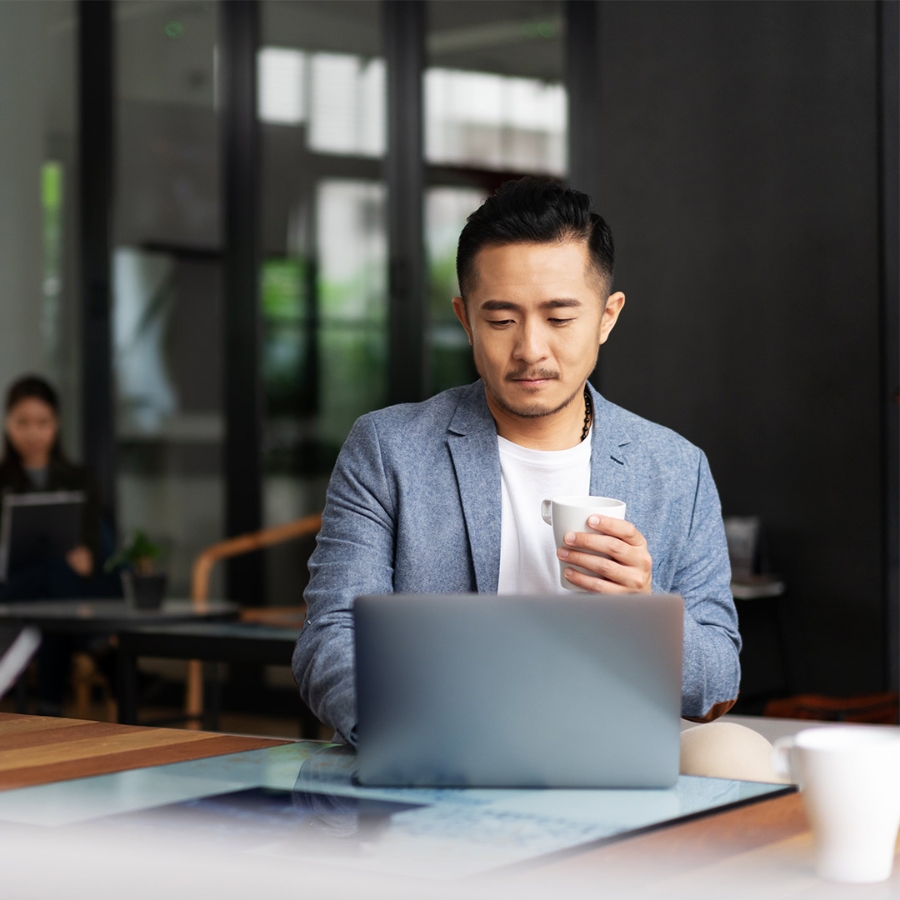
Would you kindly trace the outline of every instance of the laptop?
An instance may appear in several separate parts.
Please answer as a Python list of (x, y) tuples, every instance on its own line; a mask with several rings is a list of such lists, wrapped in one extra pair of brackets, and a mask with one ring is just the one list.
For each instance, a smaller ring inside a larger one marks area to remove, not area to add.
[(358, 597), (354, 605), (358, 718), (357, 776), (361, 784), (385, 786), (602, 788), (668, 788), (676, 782), (679, 766), (683, 622), (684, 600), (676, 595), (601, 596), (574, 593), (548, 596), (444, 595), (390, 595)]
[(51, 556), (63, 556), (81, 542), (82, 521), (85, 493), (76, 491), (61, 491), (18, 494), (7, 494), (3, 497), (0, 518), (0, 581), (7, 580), (9, 572), (21, 566), (38, 563)]

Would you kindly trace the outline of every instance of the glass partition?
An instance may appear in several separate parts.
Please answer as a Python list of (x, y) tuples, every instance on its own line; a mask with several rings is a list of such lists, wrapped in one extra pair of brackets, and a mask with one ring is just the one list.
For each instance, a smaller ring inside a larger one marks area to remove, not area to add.
[(0, 3), (0, 161), (0, 308), (3, 322), (0, 331), (0, 397), (15, 378), (36, 372), (47, 377), (60, 393), (64, 447), (71, 457), (80, 459), (80, 321), (77, 282), (77, 159), (79, 132), (77, 109), (78, 59), (77, 4), (71, 0), (47, 0), (41, 3)]
[(548, 83), (538, 78), (527, 78), (488, 72), (470, 72), (457, 69), (430, 67), (425, 76), (426, 129), (425, 134), (426, 157), (430, 162), (514, 172), (542, 173), (563, 176), (566, 170), (566, 93), (561, 83)]
[(477, 378), (468, 341), (452, 310), (451, 299), (459, 294), (455, 263), (458, 237), (467, 216), (479, 206), (488, 195), (488, 191), (467, 187), (438, 186), (426, 189), (425, 206), (426, 250), (428, 257), (428, 277), (431, 324), (431, 362), (432, 386), (435, 393), (453, 386), (467, 383)]
[[(262, 277), (264, 423), (263, 446), (265, 523), (284, 522), (321, 509), (329, 475), (341, 445), (357, 416), (386, 404), (387, 328), (387, 246), (382, 158), (385, 151), (385, 66), (382, 50), (379, 2), (272, 2), (261, 3), (261, 46), (258, 59), (258, 105), (262, 138), (262, 222), (264, 263)], [(266, 553), (270, 603), (298, 603), (307, 577), (306, 558), (310, 547), (287, 545)]]
[[(113, 266), (114, 286), (114, 333), (119, 521), (122, 536), (138, 528), (163, 545), (172, 596), (187, 596), (192, 561), (200, 550), (223, 537), (222, 271), (219, 142), (216, 94), (217, 3), (201, 1), (189, 3), (131, 0), (115, 4), (115, 107), (117, 162)], [(221, 581), (215, 580), (212, 593), (221, 591)]]
[(427, 5), (427, 69), (424, 75), (425, 152), (429, 185), (425, 199), (426, 244), (428, 259), (432, 388), (435, 392), (476, 378), (468, 342), (452, 311), (450, 299), (458, 293), (455, 271), (456, 242), (468, 215), (505, 179), (536, 173), (565, 179), (567, 171), (567, 100), (563, 80), (563, 3), (552, 0), (498, 0), (489, 4), (467, 0), (430, 0)]
[[(260, 5), (258, 103), (261, 144), (261, 359), (265, 409), (262, 435), (265, 524), (287, 521), (322, 508), (327, 481), (341, 443), (358, 415), (387, 403), (387, 275), (386, 194), (382, 166), (386, 143), (385, 82), (380, 2), (263, 1)], [(222, 535), (222, 224), (216, 82), (218, 4), (132, 0), (116, 3), (117, 154), (115, 334), (121, 523), (124, 530), (140, 527), (168, 542), (174, 590), (186, 591), (190, 562), (199, 550)], [(455, 285), (455, 243), (466, 216), (504, 179), (529, 172), (565, 177), (566, 101), (562, 80), (562, 3), (550, 0), (480, 2), (433, 0), (427, 4), (424, 139), (427, 169), (424, 246), (429, 258), (433, 390), (473, 379), (469, 347), (449, 305)], [(296, 603), (306, 578), (305, 549), (288, 547), (268, 553), (269, 603)]]

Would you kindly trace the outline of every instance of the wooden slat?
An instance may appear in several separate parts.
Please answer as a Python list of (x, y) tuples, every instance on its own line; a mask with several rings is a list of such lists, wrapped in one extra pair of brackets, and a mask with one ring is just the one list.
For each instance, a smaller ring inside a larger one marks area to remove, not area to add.
[(83, 724), (80, 720), (70, 719), (63, 719), (55, 717), (29, 716), (13, 714), (0, 713), (0, 746), (4, 745), (9, 736), (15, 734), (22, 734), (63, 727), (71, 727)]
[[(16, 762), (21, 760), (22, 755), (19, 751), (27, 749), (35, 752), (29, 754), (29, 758), (34, 758), (42, 753), (53, 753), (64, 744), (66, 748), (71, 747), (73, 742), (89, 742), (99, 748), (99, 742), (105, 737), (111, 738), (118, 734), (125, 735), (140, 734), (135, 726), (119, 726), (111, 724), (87, 721), (50, 719), (47, 725), (37, 730), (16, 729), (7, 730), (4, 724), (0, 722), (0, 771), (9, 767), (8, 761)], [(54, 722), (62, 723), (53, 728), (49, 723)], [(124, 727), (129, 731), (118, 731)]]
[[(0, 773), (10, 770), (87, 759), (139, 749), (149, 749), (184, 743), (184, 738), (173, 729), (159, 729), (147, 731), (125, 733), (109, 736), (97, 735), (40, 746), (29, 745), (25, 754), (21, 748), (0, 751)], [(190, 742), (207, 740), (207, 736), (199, 732), (191, 732)], [(84, 728), (72, 728), (69, 732), (83, 732)], [(53, 732), (41, 732), (42, 736)]]
[(136, 726), (11, 714), (0, 714), (0, 790), (102, 774), (281, 745), (289, 741), (214, 734), (204, 732)]

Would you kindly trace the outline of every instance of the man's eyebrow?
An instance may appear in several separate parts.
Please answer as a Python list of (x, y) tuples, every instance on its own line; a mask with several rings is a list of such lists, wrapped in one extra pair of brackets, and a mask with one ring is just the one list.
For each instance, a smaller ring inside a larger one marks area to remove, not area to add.
[[(583, 303), (576, 298), (558, 298), (541, 302), (537, 307), (541, 309), (556, 309), (582, 307)], [(479, 308), (484, 311), (520, 310), (522, 306), (511, 301), (497, 300), (486, 300)]]

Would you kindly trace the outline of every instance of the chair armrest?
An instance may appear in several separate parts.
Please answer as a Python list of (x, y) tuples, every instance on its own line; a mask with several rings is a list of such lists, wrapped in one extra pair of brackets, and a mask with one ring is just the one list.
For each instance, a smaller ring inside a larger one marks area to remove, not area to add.
[(195, 608), (203, 609), (208, 599), (209, 581), (212, 568), (220, 560), (266, 548), (275, 544), (316, 534), (320, 530), (322, 520), (321, 513), (316, 513), (296, 521), (223, 540), (206, 548), (196, 559), (192, 567), (191, 596)]

